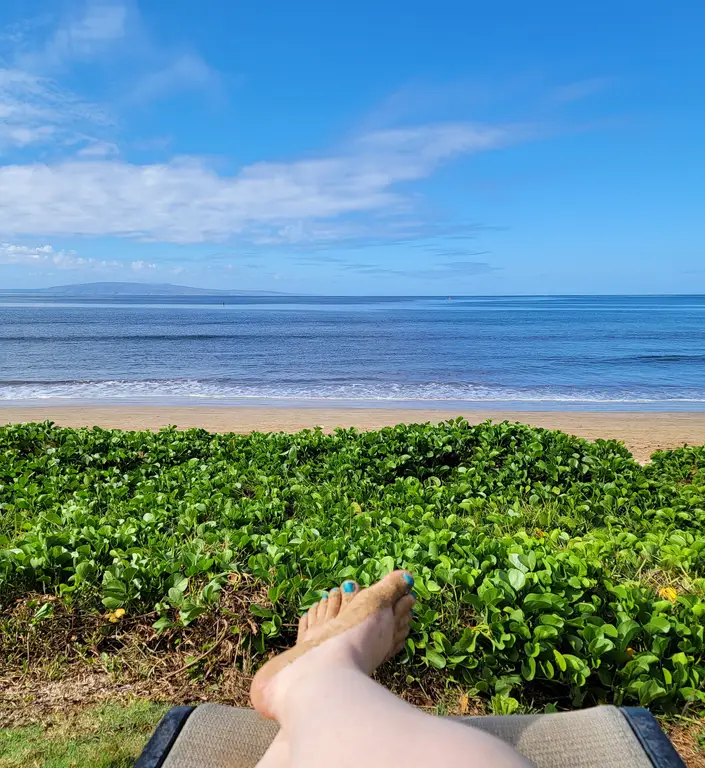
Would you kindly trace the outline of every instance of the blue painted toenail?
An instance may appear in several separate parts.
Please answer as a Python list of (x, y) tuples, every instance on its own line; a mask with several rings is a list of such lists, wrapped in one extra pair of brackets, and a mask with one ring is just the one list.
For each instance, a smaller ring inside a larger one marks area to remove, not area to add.
[(405, 581), (410, 588), (413, 587), (414, 583), (414, 579), (413, 578), (410, 574), (406, 573), (402, 575)]
[(331, 589), (332, 593), (338, 593), (339, 591), (340, 590), (336, 587), (336, 588)]
[(328, 599), (328, 594), (326, 593), (324, 593), (321, 598), (323, 600)]
[(355, 586), (354, 582), (350, 581), (347, 581), (343, 583), (343, 591), (346, 593), (351, 593), (355, 590)]

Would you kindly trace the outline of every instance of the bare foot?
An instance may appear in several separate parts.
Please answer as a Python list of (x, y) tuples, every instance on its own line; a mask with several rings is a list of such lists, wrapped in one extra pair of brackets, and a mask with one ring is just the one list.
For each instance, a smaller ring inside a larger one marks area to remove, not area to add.
[(253, 705), (260, 715), (276, 720), (277, 700), (300, 679), (308, 674), (315, 674), (337, 665), (353, 666), (369, 675), (382, 663), (402, 649), (408, 634), (412, 607), (416, 599), (410, 594), (414, 579), (405, 571), (395, 571), (370, 588), (362, 590), (353, 582), (345, 582), (341, 590), (331, 592), (327, 598), (316, 603), (300, 621), (296, 646), (273, 658), (258, 671), (252, 683), (250, 694)]

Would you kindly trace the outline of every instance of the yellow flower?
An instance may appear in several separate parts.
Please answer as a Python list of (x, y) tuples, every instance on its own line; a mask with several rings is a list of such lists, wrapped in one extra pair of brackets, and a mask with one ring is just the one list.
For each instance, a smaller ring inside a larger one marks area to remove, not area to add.
[(540, 538), (542, 538), (546, 535), (544, 531), (538, 528), (536, 528), (535, 531), (535, 535)]
[(672, 587), (666, 587), (658, 590), (658, 595), (662, 598), (674, 603), (676, 602), (678, 593), (676, 589)]
[(117, 623), (125, 614), (125, 609), (121, 608), (117, 608), (114, 612), (110, 612), (106, 614), (106, 618), (109, 622), (113, 623)]
[(631, 659), (635, 654), (636, 653), (634, 649), (630, 647), (629, 647), (626, 649), (626, 653), (629, 659)]

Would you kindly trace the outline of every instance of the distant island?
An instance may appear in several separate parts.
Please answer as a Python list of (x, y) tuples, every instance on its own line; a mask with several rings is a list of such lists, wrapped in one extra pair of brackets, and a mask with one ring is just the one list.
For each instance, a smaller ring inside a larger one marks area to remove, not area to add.
[(97, 282), (91, 283), (57, 286), (37, 289), (0, 289), (0, 295), (56, 297), (105, 298), (114, 297), (135, 296), (146, 297), (215, 296), (227, 297), (240, 296), (286, 296), (292, 294), (270, 291), (240, 290), (222, 290), (184, 286), (169, 284), (159, 284), (124, 282)]

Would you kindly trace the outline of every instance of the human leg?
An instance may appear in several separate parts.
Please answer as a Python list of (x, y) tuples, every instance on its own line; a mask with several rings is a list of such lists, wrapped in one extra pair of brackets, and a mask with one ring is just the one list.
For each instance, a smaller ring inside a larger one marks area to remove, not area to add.
[(252, 695), (253, 703), (260, 713), (278, 721), (286, 738), (291, 768), (358, 768), (387, 768), (391, 765), (404, 764), (405, 768), (440, 766), (492, 766), (496, 768), (518, 768), (529, 764), (504, 743), (476, 729), (425, 714), (397, 697), (369, 678), (369, 674), (396, 650), (402, 647), (407, 633), (413, 599), (409, 594), (411, 578), (403, 572), (395, 572), (367, 590), (340, 593), (340, 607), (336, 614), (332, 603), (318, 604), (302, 624), (305, 639), (294, 648), (266, 664), (253, 680)]

